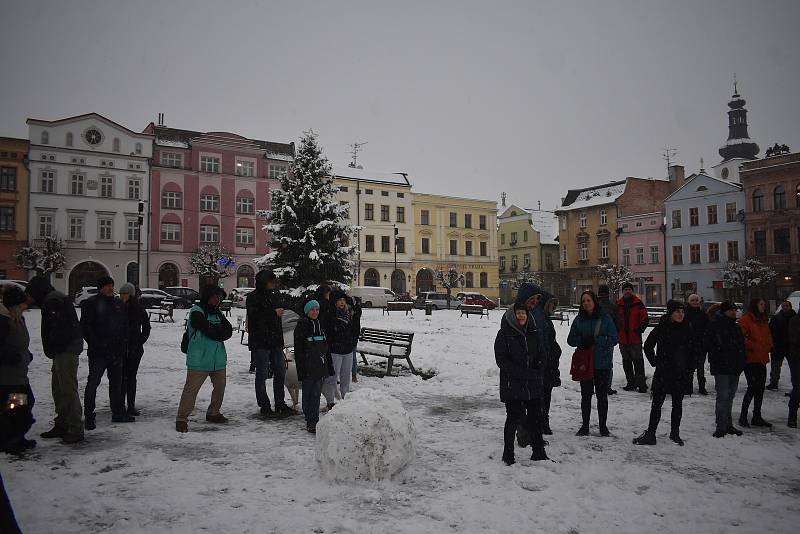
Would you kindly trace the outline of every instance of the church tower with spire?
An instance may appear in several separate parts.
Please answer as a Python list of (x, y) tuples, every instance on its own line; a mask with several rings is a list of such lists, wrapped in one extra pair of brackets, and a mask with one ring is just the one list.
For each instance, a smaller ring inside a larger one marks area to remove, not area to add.
[(730, 109), (728, 113), (728, 128), (729, 132), (727, 141), (718, 151), (723, 160), (713, 167), (714, 175), (718, 178), (739, 183), (739, 166), (746, 161), (754, 160), (760, 150), (759, 146), (749, 138), (748, 132), (746, 102), (738, 92), (738, 85), (734, 75), (734, 93), (728, 105)]

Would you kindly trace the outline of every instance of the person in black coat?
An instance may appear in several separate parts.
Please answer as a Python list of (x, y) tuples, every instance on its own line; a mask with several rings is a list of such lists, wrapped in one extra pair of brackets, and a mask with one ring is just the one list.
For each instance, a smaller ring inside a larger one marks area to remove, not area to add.
[(683, 447), (684, 442), (680, 437), (679, 429), (682, 415), (682, 404), (687, 376), (692, 366), (691, 337), (691, 328), (685, 320), (685, 309), (681, 302), (671, 299), (667, 304), (667, 313), (648, 336), (644, 346), (645, 355), (655, 370), (651, 384), (652, 398), (649, 426), (643, 434), (632, 441), (636, 445), (654, 445), (656, 441), (655, 433), (660, 420), (663, 404), (668, 394), (672, 397), (671, 431), (669, 436), (672, 441)]
[(320, 320), (320, 303), (315, 300), (309, 300), (304, 305), (303, 310), (304, 314), (298, 321), (294, 331), (294, 340), (295, 362), (298, 379), (302, 386), (302, 408), (305, 418), (307, 432), (316, 433), (316, 428), (319, 418), (319, 405), (324, 381), (331, 376), (335, 376), (330, 350), (329, 342)]
[(784, 359), (788, 357), (790, 348), (789, 339), (789, 322), (797, 314), (792, 308), (792, 304), (788, 300), (781, 303), (780, 309), (769, 322), (769, 326), (773, 341), (773, 348), (770, 355), (770, 362), (771, 370), (769, 383), (765, 388), (771, 390), (777, 390)]
[(692, 364), (687, 377), (688, 378), (686, 394), (691, 395), (693, 391), (693, 375), (696, 370), (698, 385), (698, 393), (701, 395), (707, 395), (705, 373), (705, 365), (707, 353), (705, 342), (706, 333), (710, 320), (707, 314), (702, 310), (700, 296), (696, 294), (692, 294), (687, 298), (688, 304), (685, 314), (685, 319), (691, 327), (691, 347), (692, 359), (690, 363)]
[(541, 426), (541, 400), (543, 393), (543, 364), (542, 355), (539, 350), (539, 335), (530, 317), (524, 302), (520, 302), (508, 309), (501, 320), (501, 327), (497, 334), (494, 347), (496, 363), (500, 369), (500, 399), (506, 406), (506, 419), (504, 429), (504, 442), (503, 461), (508, 465), (515, 463), (514, 452), (514, 440), (519, 422), (525, 416), (532, 443), (532, 460), (547, 460)]
[(123, 365), (127, 350), (126, 345), (128, 334), (128, 320), (124, 305), (120, 299), (114, 295), (114, 280), (105, 275), (97, 281), (98, 294), (86, 300), (81, 306), (81, 323), (84, 338), (88, 344), (89, 372), (84, 397), (84, 422), (86, 431), (96, 429), (95, 416), (96, 391), (102, 379), (103, 374), (107, 374), (109, 383), (109, 393), (112, 415), (112, 422), (119, 423), (135, 422), (135, 418), (126, 413), (123, 395)]
[(549, 417), (552, 389), (561, 385), (559, 365), (562, 350), (557, 341), (555, 327), (552, 318), (557, 302), (553, 295), (544, 292), (541, 303), (544, 310), (544, 348), (545, 352), (544, 361), (542, 413), (542, 424), (543, 434), (548, 435), (552, 434), (549, 422)]
[(741, 431), (733, 426), (732, 413), (733, 402), (738, 386), (740, 376), (744, 369), (746, 362), (746, 356), (744, 336), (736, 320), (737, 306), (729, 301), (725, 301), (720, 306), (719, 310), (710, 322), (707, 330), (706, 345), (710, 367), (710, 372), (715, 378), (716, 402), (715, 410), (716, 426), (713, 436), (719, 438), (723, 437), (727, 434), (742, 435)]
[(127, 356), (124, 362), (124, 395), (127, 401), (127, 408), (126, 413), (131, 416), (137, 416), (141, 414), (136, 407), (137, 375), (140, 363), (144, 353), (144, 345), (149, 338), (151, 327), (147, 311), (140, 303), (136, 294), (136, 289), (130, 282), (122, 285), (119, 291), (120, 298), (126, 305), (128, 320)]
[(353, 300), (342, 291), (338, 290), (331, 293), (330, 299), (334, 306), (332, 312), (328, 317), (327, 323), (323, 323), (323, 327), (329, 339), (332, 360), (336, 376), (329, 377), (323, 387), (323, 392), (328, 399), (335, 398), (336, 387), (338, 382), (342, 399), (348, 394), (352, 375), (352, 354), (356, 347), (360, 331), (361, 307), (354, 304)]

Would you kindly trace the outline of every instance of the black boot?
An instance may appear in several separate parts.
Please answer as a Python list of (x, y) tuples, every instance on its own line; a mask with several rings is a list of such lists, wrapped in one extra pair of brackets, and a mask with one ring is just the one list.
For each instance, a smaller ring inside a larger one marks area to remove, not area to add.
[(576, 436), (587, 436), (589, 433), (589, 426), (591, 410), (591, 395), (584, 395), (581, 399), (581, 403), (582, 425), (576, 434)]
[(520, 447), (524, 448), (529, 446), (531, 442), (531, 438), (530, 433), (524, 425), (521, 424), (517, 426), (517, 441)]
[(747, 413), (745, 412), (741, 412), (739, 420), (739, 425), (742, 427), (747, 428), (751, 427), (747, 419)]
[(644, 363), (644, 359), (637, 359), (633, 361), (635, 373), (635, 382), (637, 387), (637, 391), (641, 393), (646, 393), (648, 390), (646, 379)]
[(532, 455), (531, 456), (531, 460), (536, 461), (544, 461), (549, 459), (544, 448), (543, 444), (533, 447)]
[(513, 449), (511, 451), (505, 450), (504, 451), (502, 456), (502, 460), (505, 464), (509, 466), (514, 464), (515, 462), (515, 457)]
[(766, 421), (762, 418), (760, 413), (754, 414), (751, 423), (752, 426), (759, 427), (771, 428), (772, 424)]
[(732, 425), (727, 428), (725, 432), (730, 435), (742, 436), (743, 432)]
[(797, 428), (797, 407), (795, 407), (791, 409), (790, 410), (788, 418), (787, 426), (791, 428)]
[(550, 427), (549, 422), (549, 418), (546, 418), (543, 423), (542, 428), (542, 433), (545, 435), (552, 435), (553, 433)]
[(647, 430), (638, 437), (633, 440), (633, 444), (638, 445), (656, 445), (656, 438), (655, 433), (650, 431), (651, 430)]
[(670, 440), (674, 442), (680, 446), (684, 446), (684, 442), (680, 437), (678, 428), (673, 428), (669, 436)]
[(634, 368), (633, 361), (628, 359), (623, 358), (623, 368), (626, 380), (626, 384), (623, 388), (624, 391), (631, 391), (636, 389), (636, 380)]
[(86, 414), (84, 420), (84, 426), (87, 431), (90, 431), (96, 429), (96, 427), (95, 414)]

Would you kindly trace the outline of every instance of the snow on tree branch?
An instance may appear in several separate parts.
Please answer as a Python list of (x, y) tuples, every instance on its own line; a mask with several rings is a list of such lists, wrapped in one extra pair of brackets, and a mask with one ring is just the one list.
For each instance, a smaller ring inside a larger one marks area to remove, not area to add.
[(531, 271), (524, 271), (519, 273), (516, 278), (512, 284), (512, 288), (516, 290), (523, 284), (528, 283), (536, 285), (541, 287), (543, 283), (542, 275), (539, 273)]
[(608, 285), (610, 294), (613, 298), (617, 297), (623, 285), (627, 283), (634, 284), (634, 274), (626, 265), (604, 264), (595, 266), (595, 271), (606, 280), (606, 284)]
[(48, 236), (35, 240), (35, 246), (22, 247), (15, 256), (16, 263), (19, 268), (30, 271), (34, 271), (39, 275), (47, 275), (62, 270), (66, 263), (66, 258), (64, 252), (64, 240), (56, 236)]
[(753, 258), (749, 258), (742, 261), (732, 261), (727, 263), (723, 270), (723, 281), (732, 288), (743, 290), (766, 285), (773, 281), (777, 274), (774, 269)]
[(189, 260), (191, 272), (199, 275), (213, 277), (218, 279), (225, 278), (231, 275), (235, 268), (236, 264), (232, 255), (226, 248), (219, 244), (208, 244), (200, 247), (191, 253)]

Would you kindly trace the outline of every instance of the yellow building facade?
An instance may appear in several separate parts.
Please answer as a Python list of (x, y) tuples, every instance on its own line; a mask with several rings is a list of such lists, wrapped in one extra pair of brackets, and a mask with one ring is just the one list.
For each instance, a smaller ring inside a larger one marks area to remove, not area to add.
[(453, 267), (464, 275), (463, 291), (479, 292), (492, 299), (497, 299), (499, 292), (498, 266), (497, 207), (494, 201), (415, 193), (413, 197), (414, 225), (415, 240), (413, 261), (412, 294), (442, 289), (436, 282), (435, 272)]

